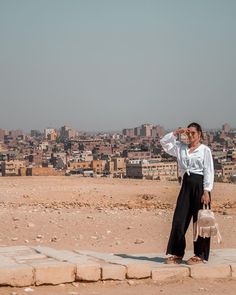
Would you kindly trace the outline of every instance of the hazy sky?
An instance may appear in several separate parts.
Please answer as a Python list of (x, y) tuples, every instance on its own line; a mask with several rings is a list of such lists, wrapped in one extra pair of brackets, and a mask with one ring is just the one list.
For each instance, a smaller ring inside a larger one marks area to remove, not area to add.
[(25, 130), (42, 129), (48, 126), (59, 127), (65, 124), (80, 130), (90, 131), (95, 130), (120, 130), (126, 127), (134, 127), (144, 123), (160, 124), (167, 128), (183, 126), (191, 121), (200, 122), (204, 128), (219, 127), (227, 121), (236, 128), (236, 0), (230, 0), (63, 0), (0, 0), (0, 128), (13, 129), (20, 128)]

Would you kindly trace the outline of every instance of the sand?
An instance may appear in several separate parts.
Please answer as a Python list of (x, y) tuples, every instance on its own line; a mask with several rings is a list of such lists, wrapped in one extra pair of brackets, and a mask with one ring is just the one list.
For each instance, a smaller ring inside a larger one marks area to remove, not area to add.
[[(0, 177), (0, 221), (1, 225), (0, 238), (0, 246), (21, 245), (45, 245), (60, 249), (75, 249), (117, 253), (134, 253), (153, 252), (164, 253), (168, 239), (176, 200), (180, 187), (177, 182), (163, 182), (144, 180), (110, 179), (106, 178), (86, 178), (72, 177)], [(216, 183), (212, 195), (212, 206), (219, 224), (223, 240), (223, 244), (217, 244), (217, 240), (213, 238), (211, 248), (235, 248), (236, 242), (236, 185)], [(80, 294), (100, 294), (92, 291), (100, 290), (102, 294), (109, 294), (112, 289), (116, 290), (114, 294), (138, 294), (136, 286), (131, 286), (119, 283), (116, 287), (102, 284), (87, 285), (76, 291), (71, 291)], [(211, 285), (215, 295), (226, 289), (231, 292), (232, 284), (236, 290), (236, 281), (224, 283), (212, 281)], [(55, 294), (49, 290), (55, 290), (56, 294), (66, 294), (70, 291), (57, 287), (43, 287), (35, 289), (34, 294)], [(211, 294), (211, 289), (199, 291), (197, 283), (188, 280), (177, 285), (180, 289), (194, 287), (197, 294)], [(148, 294), (155, 294), (155, 290), (159, 290), (155, 284), (146, 282), (137, 287), (140, 291), (146, 285)], [(187, 235), (187, 249), (192, 250), (192, 226), (190, 226)], [(174, 285), (170, 283), (163, 292), (168, 293)], [(0, 288), (0, 293), (5, 290), (7, 292), (12, 289)], [(23, 290), (17, 290), (18, 294), (25, 294)]]

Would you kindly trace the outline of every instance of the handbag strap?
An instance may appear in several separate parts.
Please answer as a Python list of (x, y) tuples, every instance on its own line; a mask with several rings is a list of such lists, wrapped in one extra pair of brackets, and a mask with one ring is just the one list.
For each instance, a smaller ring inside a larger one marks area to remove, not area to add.
[(222, 237), (219, 230), (218, 224), (216, 222), (217, 235), (217, 239), (218, 243), (221, 243), (222, 241)]
[(205, 210), (209, 210), (209, 204), (203, 204), (203, 209)]

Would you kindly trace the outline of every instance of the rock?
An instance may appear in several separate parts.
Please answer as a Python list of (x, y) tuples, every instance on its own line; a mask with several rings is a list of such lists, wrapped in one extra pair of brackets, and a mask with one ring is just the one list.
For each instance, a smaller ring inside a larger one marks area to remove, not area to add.
[(18, 239), (18, 237), (14, 237), (10, 239), (13, 241), (17, 241)]
[(37, 235), (37, 239), (42, 239), (43, 237), (43, 235), (39, 234)]
[(52, 237), (50, 241), (53, 242), (57, 242), (58, 240), (59, 239), (55, 236), (53, 237)]
[(137, 244), (141, 244), (144, 243), (144, 240), (140, 239), (135, 239), (137, 240), (133, 243)]
[(129, 280), (127, 281), (128, 285), (132, 286), (136, 284), (135, 283), (133, 280)]
[(9, 295), (17, 295), (17, 292), (11, 292), (11, 294)]
[(26, 292), (34, 292), (34, 289), (33, 289), (29, 287), (28, 287), (23, 290)]
[(13, 217), (13, 221), (19, 221), (19, 218), (17, 217)]
[(200, 289), (199, 287), (199, 291), (208, 291), (208, 289), (206, 288), (201, 287)]
[(35, 225), (35, 224), (30, 222), (26, 225), (31, 228), (36, 226)]

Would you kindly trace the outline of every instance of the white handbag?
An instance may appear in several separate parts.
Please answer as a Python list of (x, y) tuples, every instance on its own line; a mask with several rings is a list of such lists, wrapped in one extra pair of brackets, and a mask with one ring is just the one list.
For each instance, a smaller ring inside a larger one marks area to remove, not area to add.
[(194, 225), (194, 241), (196, 241), (198, 237), (199, 236), (205, 238), (216, 236), (217, 238), (218, 243), (222, 243), (222, 238), (220, 234), (218, 225), (215, 218), (214, 213), (210, 210), (208, 205), (204, 205), (203, 209), (199, 210), (198, 212), (198, 216), (197, 221)]

